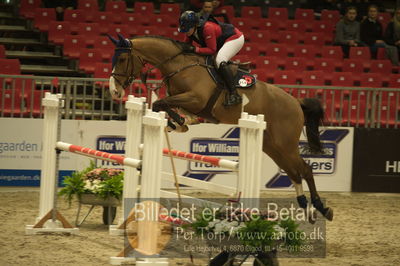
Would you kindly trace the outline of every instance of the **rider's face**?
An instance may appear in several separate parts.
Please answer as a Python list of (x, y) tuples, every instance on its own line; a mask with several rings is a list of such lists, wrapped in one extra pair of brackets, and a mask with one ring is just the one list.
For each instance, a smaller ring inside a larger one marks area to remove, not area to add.
[(195, 30), (194, 26), (193, 28), (192, 28), (185, 34), (188, 36), (194, 35), (193, 34)]

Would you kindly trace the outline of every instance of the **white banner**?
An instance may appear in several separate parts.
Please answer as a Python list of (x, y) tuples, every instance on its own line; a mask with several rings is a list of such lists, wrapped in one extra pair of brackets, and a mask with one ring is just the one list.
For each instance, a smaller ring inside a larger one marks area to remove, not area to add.
[[(5, 186), (15, 185), (30, 186), (40, 185), (38, 181), (41, 161), (42, 131), (42, 119), (20, 119), (0, 118), (0, 185)], [(351, 191), (351, 180), (353, 145), (353, 128), (324, 128), (321, 134), (325, 154), (317, 156), (307, 154), (303, 148), (305, 144), (305, 138), (302, 134), (299, 148), (306, 162), (310, 164), (313, 170), (318, 191)], [(239, 160), (238, 154), (239, 150), (238, 145), (239, 129), (230, 125), (201, 124), (190, 127), (189, 131), (185, 133), (170, 133), (172, 148), (179, 150), (218, 157), (231, 160)], [(125, 149), (125, 122), (119, 121), (103, 121), (63, 120), (61, 140), (70, 143), (112, 153), (123, 154)], [(237, 175), (227, 170), (209, 165), (174, 159), (178, 174), (230, 186), (236, 186), (237, 180)], [(276, 165), (270, 158), (264, 155), (260, 189), (292, 189), (291, 183), (287, 176)], [(82, 169), (89, 165), (90, 159), (79, 155), (62, 152), (60, 170), (69, 171)], [(164, 171), (171, 172), (171, 167), (169, 158), (164, 157), (163, 165)], [(97, 166), (102, 167), (121, 167), (107, 162), (98, 161)], [(172, 187), (173, 179), (170, 183), (164, 183), (164, 187)]]

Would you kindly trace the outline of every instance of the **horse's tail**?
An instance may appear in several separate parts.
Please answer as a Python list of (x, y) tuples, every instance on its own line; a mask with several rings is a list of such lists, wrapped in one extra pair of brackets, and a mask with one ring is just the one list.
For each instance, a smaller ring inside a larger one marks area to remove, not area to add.
[(319, 125), (323, 122), (324, 116), (324, 111), (322, 106), (319, 100), (314, 98), (307, 98), (303, 99), (299, 99), (305, 118), (305, 122), (307, 139), (309, 144), (310, 151), (314, 153), (321, 153), (323, 151), (319, 133)]

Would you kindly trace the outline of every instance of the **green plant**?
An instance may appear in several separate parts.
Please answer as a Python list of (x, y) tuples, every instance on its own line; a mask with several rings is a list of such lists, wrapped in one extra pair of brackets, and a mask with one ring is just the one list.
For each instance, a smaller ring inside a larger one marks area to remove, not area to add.
[(299, 225), (298, 223), (291, 219), (279, 220), (270, 220), (267, 216), (259, 215), (250, 216), (245, 212), (242, 213), (234, 218), (227, 214), (230, 212), (218, 212), (212, 218), (204, 215), (197, 215), (195, 221), (184, 226), (185, 229), (192, 229), (196, 235), (203, 236), (208, 233), (212, 233), (216, 235), (220, 234), (229, 236), (229, 239), (236, 239), (245, 246), (265, 250), (273, 250), (282, 245), (286, 246), (289, 252), (298, 251), (298, 247), (304, 243), (302, 236), (303, 231), (298, 229)]
[(109, 197), (114, 197), (121, 200), (123, 189), (123, 171), (118, 169), (96, 168), (95, 164), (92, 160), (89, 165), (85, 170), (73, 172), (71, 176), (67, 176), (63, 181), (64, 187), (60, 190), (59, 195), (64, 196), (67, 201), (71, 204), (72, 198), (76, 195), (79, 199), (82, 194), (94, 194), (100, 198), (105, 199)]
[(72, 199), (75, 195), (79, 198), (81, 194), (85, 193), (85, 189), (84, 176), (89, 172), (95, 169), (95, 165), (94, 161), (90, 161), (90, 165), (88, 167), (81, 171), (76, 171), (71, 174), (71, 176), (66, 176), (63, 181), (63, 183), (64, 187), (60, 190), (59, 195), (62, 196), (71, 204)]

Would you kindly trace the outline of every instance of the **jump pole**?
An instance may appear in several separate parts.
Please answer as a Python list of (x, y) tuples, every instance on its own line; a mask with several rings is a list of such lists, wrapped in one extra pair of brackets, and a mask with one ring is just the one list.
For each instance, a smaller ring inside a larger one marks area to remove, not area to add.
[(39, 214), (34, 225), (26, 225), (25, 230), (26, 234), (47, 233), (57, 232), (77, 234), (79, 230), (78, 228), (73, 228), (64, 217), (60, 214), (56, 208), (56, 202), (58, 182), (58, 173), (59, 155), (56, 150), (56, 143), (59, 139), (60, 115), (60, 109), (63, 105), (63, 101), (61, 101), (61, 94), (57, 94), (57, 95), (46, 92), (45, 97), (42, 101), (42, 105), (44, 108), (44, 112), (42, 140), (43, 145), (41, 169), (40, 186)]

